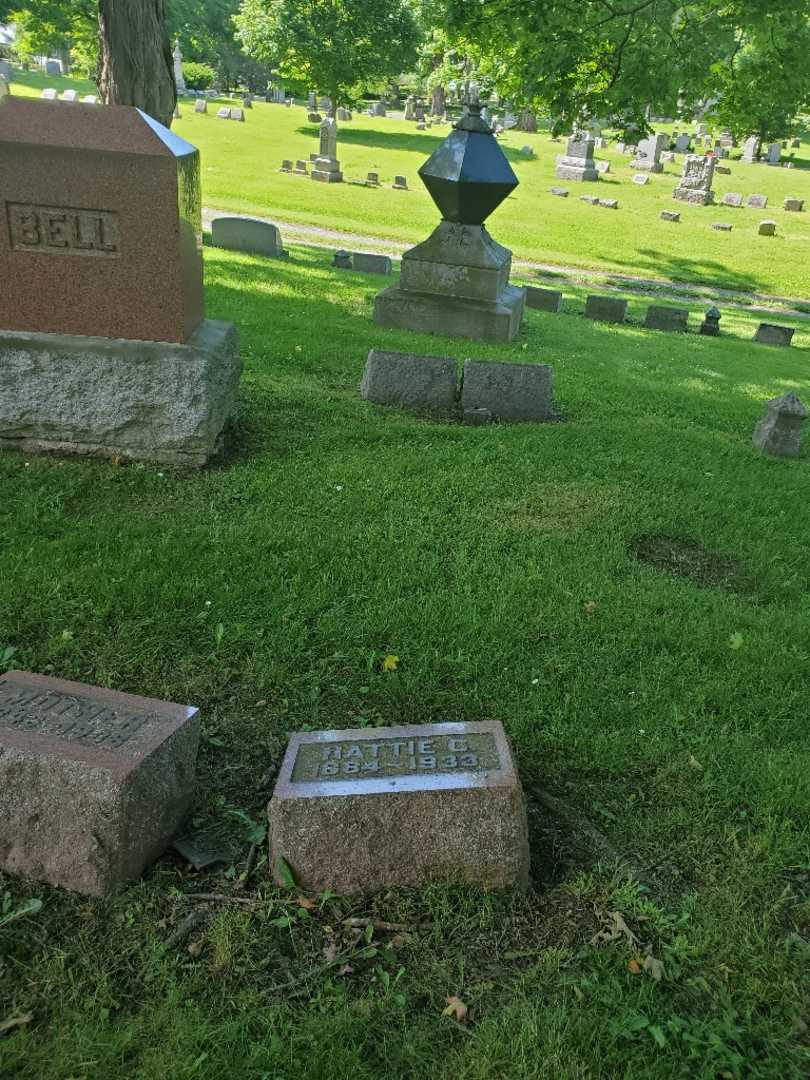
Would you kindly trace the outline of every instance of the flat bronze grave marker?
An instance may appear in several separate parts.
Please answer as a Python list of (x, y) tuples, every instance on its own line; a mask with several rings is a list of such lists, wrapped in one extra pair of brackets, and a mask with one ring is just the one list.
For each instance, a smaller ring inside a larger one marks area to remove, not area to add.
[(292, 735), (269, 807), (271, 859), (276, 880), (284, 880), (278, 866), (282, 858), (291, 867), (297, 883), (307, 890), (347, 893), (440, 880), (460, 880), (491, 888), (526, 885), (528, 874), (528, 845), (524, 799), (508, 741), (500, 722), (475, 722), (306, 733)]
[(0, 869), (93, 895), (104, 895), (137, 876), (165, 849), (179, 826), (190, 802), (199, 734), (199, 720), (196, 708), (15, 670), (0, 677)]

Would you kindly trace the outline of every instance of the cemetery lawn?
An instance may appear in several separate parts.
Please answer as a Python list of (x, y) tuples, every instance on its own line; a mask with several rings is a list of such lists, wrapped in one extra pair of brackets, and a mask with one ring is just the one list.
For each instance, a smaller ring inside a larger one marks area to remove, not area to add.
[[(726, 192), (767, 194), (770, 203), (765, 211), (743, 208), (691, 206), (671, 199), (682, 168), (682, 154), (644, 187), (633, 185), (630, 159), (611, 148), (597, 152), (597, 158), (609, 161), (612, 170), (597, 183), (560, 182), (554, 178), (555, 155), (565, 151), (565, 142), (551, 142), (547, 132), (533, 135), (512, 131), (500, 139), (521, 184), (496, 212), (488, 224), (496, 240), (512, 249), (517, 259), (615, 272), (810, 299), (810, 141), (806, 136), (799, 151), (787, 150), (797, 165), (793, 170), (730, 161), (731, 176), (716, 174), (714, 188), (718, 204)], [(372, 118), (355, 112), (353, 121), (339, 124), (339, 152), (346, 183), (327, 185), (278, 171), (283, 159), (307, 159), (318, 147), (318, 125), (307, 122), (307, 111), (300, 103), (291, 109), (257, 100), (242, 124), (216, 118), (217, 102), (209, 101), (208, 114), (195, 114), (192, 99), (184, 99), (172, 129), (201, 149), (204, 204), (209, 207), (269, 217), (276, 222), (306, 224), (399, 242), (421, 241), (437, 223), (437, 212), (416, 171), (451, 129), (444, 125), (418, 133), (414, 124), (391, 118)], [(39, 94), (44, 85), (92, 91), (91, 84), (16, 72), (12, 92)], [(583, 193), (620, 201), (616, 211), (579, 201)], [(783, 200), (790, 195), (808, 200), (803, 214), (783, 211)], [(758, 237), (759, 222), (767, 219), (777, 221), (777, 237)], [(369, 171), (378, 171), (382, 187), (373, 189), (351, 181), (363, 181)], [(395, 191), (390, 187), (396, 174), (406, 175), (411, 191)], [(662, 209), (681, 211), (680, 223), (659, 220)], [(733, 232), (719, 232), (710, 228), (713, 222), (731, 222)], [(571, 191), (565, 200), (549, 193), (554, 185)], [(528, 144), (537, 156), (529, 160), (519, 151)]]
[[(208, 315), (238, 323), (247, 367), (227, 459), (206, 471), (0, 454), (0, 657), (5, 668), (19, 667), (200, 706), (204, 730), (193, 824), (226, 835), (235, 845), (231, 863), (196, 872), (172, 852), (117, 898), (97, 901), (0, 875), (0, 1076), (22, 1080), (405, 1080), (583, 1080), (597, 1077), (797, 1080), (810, 1069), (810, 757), (806, 740), (810, 621), (810, 456), (778, 461), (753, 453), (749, 438), (766, 399), (792, 389), (810, 401), (810, 332), (803, 322), (789, 351), (750, 343), (756, 320), (744, 312), (727, 315), (729, 335), (714, 340), (589, 323), (574, 293), (559, 316), (530, 311), (518, 342), (493, 346), (377, 329), (369, 317), (381, 279), (331, 271), (326, 252), (294, 247), (288, 264), (206, 250)], [(533, 885), (525, 897), (447, 888), (339, 900), (277, 889), (268, 880), (262, 820), (289, 731), (481, 718), (502, 720), (512, 738), (529, 805)], [(567, 423), (466, 428), (367, 405), (356, 391), (371, 346), (555, 365), (557, 398)], [(465, 1021), (442, 1015), (450, 996), (467, 1003)], [(251, 841), (259, 842), (256, 868), (242, 881)]]

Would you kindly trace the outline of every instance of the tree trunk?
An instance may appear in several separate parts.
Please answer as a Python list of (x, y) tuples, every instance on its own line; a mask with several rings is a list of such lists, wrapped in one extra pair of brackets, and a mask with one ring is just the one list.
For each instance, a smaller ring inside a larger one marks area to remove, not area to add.
[(444, 85), (438, 85), (433, 87), (431, 93), (432, 97), (431, 110), (432, 115), (437, 116), (442, 116), (446, 110), (446, 93)]
[(177, 98), (175, 85), (172, 53), (165, 27), (164, 0), (99, 0), (98, 18), (99, 28), (99, 88), (104, 103), (136, 106), (166, 126), (170, 126)]
[(522, 109), (520, 113), (517, 125), (517, 129), (524, 132), (537, 132), (537, 122), (535, 113), (529, 109)]

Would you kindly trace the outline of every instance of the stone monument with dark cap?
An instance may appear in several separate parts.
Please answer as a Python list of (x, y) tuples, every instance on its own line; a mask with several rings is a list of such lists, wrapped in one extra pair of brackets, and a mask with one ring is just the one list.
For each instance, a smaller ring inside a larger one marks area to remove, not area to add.
[(0, 103), (0, 447), (29, 451), (48, 450), (201, 465), (214, 453), (235, 398), (241, 369), (235, 326), (204, 318), (199, 150), (139, 110), (128, 106), (83, 107), (8, 95)]
[(418, 171), (443, 219), (427, 240), (403, 254), (400, 282), (375, 297), (374, 322), (383, 325), (490, 341), (511, 341), (519, 331), (525, 303), (525, 291), (509, 284), (512, 252), (493, 241), (483, 222), (518, 185), (517, 178), (497, 142), (491, 128), (481, 117), (481, 105), (471, 102), (452, 132)]

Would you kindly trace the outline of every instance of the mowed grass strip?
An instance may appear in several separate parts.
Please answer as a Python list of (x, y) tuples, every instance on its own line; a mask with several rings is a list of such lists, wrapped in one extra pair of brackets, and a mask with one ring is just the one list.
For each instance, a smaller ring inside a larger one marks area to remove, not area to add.
[[(0, 875), (0, 1020), (31, 1017), (0, 1041), (0, 1074), (22, 1080), (209, 1078), (454, 1078), (717, 1077), (798, 1078), (807, 1072), (808, 828), (810, 793), (806, 725), (809, 632), (808, 457), (775, 461), (752, 452), (749, 437), (767, 399), (790, 388), (810, 400), (806, 347), (783, 351), (731, 337), (709, 339), (594, 324), (577, 315), (528, 312), (520, 340), (505, 347), (375, 329), (370, 302), (384, 280), (331, 270), (325, 252), (294, 248), (288, 264), (206, 249), (208, 315), (238, 322), (247, 367), (227, 460), (205, 471), (0, 454), (0, 652), (6, 664), (200, 705), (205, 723), (194, 824), (228, 833), (241, 845), (238, 864), (196, 873), (171, 853), (119, 898), (95, 902)], [(246, 884), (236, 882), (291, 730), (449, 720), (501, 719), (512, 737), (529, 801), (534, 881), (527, 897), (485, 897), (463, 888), (319, 901), (313, 911), (270, 885), (263, 855)], [(563, 424), (463, 428), (365, 404), (356, 391), (371, 346), (554, 365)], [(205, 905), (188, 894), (232, 892), (252, 903)], [(451, 995), (470, 1007), (466, 1025), (441, 1015)], [(346, 917), (404, 925), (404, 931), (344, 927)], [(189, 912), (201, 918), (187, 938), (166, 945)], [(2, 923), (33, 897), (43, 910)], [(400, 657), (396, 671), (381, 670), (387, 654)]]
[[(610, 162), (611, 171), (597, 183), (558, 182), (554, 175), (556, 155), (565, 152), (566, 141), (551, 142), (547, 132), (534, 135), (510, 131), (500, 141), (521, 184), (487, 223), (495, 239), (511, 248), (516, 258), (752, 291), (810, 299), (810, 154), (806, 138), (798, 151), (789, 150), (797, 167), (788, 169), (726, 161), (732, 175), (715, 175), (714, 187), (718, 204), (726, 192), (759, 193), (769, 196), (768, 210), (693, 206), (673, 200), (672, 193), (682, 172), (682, 154), (644, 187), (633, 185), (631, 159), (609, 146), (596, 157)], [(307, 109), (255, 102), (244, 124), (217, 119), (217, 102), (210, 100), (207, 115), (193, 112), (193, 99), (181, 100), (181, 118), (173, 122), (173, 130), (201, 149), (204, 205), (212, 207), (407, 242), (421, 241), (438, 222), (437, 211), (416, 173), (451, 128), (444, 124), (419, 133), (413, 124), (391, 118), (372, 118), (355, 111), (353, 121), (339, 124), (338, 149), (346, 183), (327, 185), (278, 171), (283, 159), (305, 159), (318, 148), (318, 125), (307, 121)], [(44, 85), (67, 87), (67, 80), (15, 73), (14, 93), (39, 93)], [(619, 201), (620, 209), (612, 210), (580, 202), (582, 193)], [(789, 196), (808, 200), (804, 213), (784, 212), (783, 199)], [(764, 218), (777, 221), (776, 237), (759, 237), (758, 226)], [(395, 191), (390, 187), (396, 174), (406, 175), (410, 191)], [(380, 188), (360, 186), (370, 170), (379, 173)], [(660, 220), (661, 209), (681, 211), (680, 223)], [(734, 227), (731, 233), (712, 230), (713, 222), (730, 222)], [(570, 189), (567, 200), (550, 194), (553, 186)], [(529, 145), (537, 156), (529, 159), (520, 151)]]

